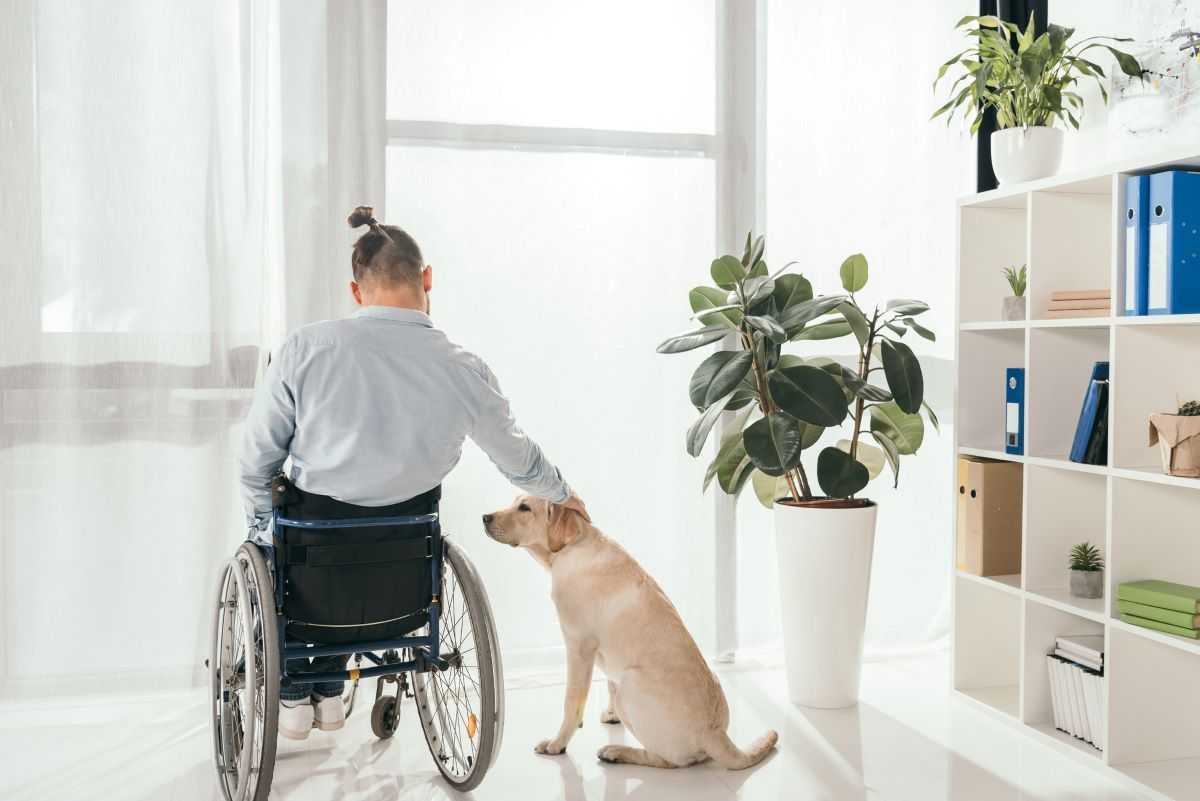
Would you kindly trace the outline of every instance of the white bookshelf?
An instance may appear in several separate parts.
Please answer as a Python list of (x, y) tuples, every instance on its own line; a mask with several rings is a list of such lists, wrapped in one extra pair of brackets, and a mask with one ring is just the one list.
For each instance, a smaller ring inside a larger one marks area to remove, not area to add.
[[(1154, 798), (1175, 801), (1200, 797), (1200, 642), (1121, 623), (1113, 596), (1122, 581), (1152, 577), (1200, 585), (1200, 480), (1162, 475), (1157, 451), (1147, 446), (1147, 415), (1174, 408), (1176, 401), (1200, 398), (1200, 315), (1048, 319), (1045, 312), (1051, 291), (1110, 287), (1116, 315), (1123, 306), (1124, 177), (1175, 166), (1200, 169), (1200, 151), (1170, 153), (964, 197), (958, 203), (956, 454), (1014, 461), (1024, 466), (1023, 535), (1020, 575), (981, 577), (954, 571), (953, 686), (959, 697)], [(1062, 634), (1104, 634), (1106, 645), (1105, 713), (1107, 747), (1103, 752), (1054, 729), (1044, 656)], [(1110, 361), (1109, 466), (1078, 465), (1067, 458), (1092, 363)], [(1102, 545), (1107, 564), (1105, 598), (1087, 601), (1070, 596), (1067, 561), (1070, 545), (1086, 540)], [(1026, 368), (1025, 456), (1004, 454), (1004, 380), (1006, 367)], [(1009, 293), (1002, 267), (1028, 264), (1028, 321), (999, 321), (1001, 299)]]

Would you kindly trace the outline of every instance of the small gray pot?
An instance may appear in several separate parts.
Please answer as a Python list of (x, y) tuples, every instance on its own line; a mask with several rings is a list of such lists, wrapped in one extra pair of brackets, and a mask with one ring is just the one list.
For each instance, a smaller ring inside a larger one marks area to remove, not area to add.
[(1027, 316), (1027, 300), (1026, 296), (1008, 296), (1003, 299), (1001, 318), (1004, 321), (1014, 321), (1025, 320)]
[(1084, 571), (1071, 569), (1070, 574), (1070, 591), (1072, 596), (1091, 599), (1103, 598), (1104, 571)]

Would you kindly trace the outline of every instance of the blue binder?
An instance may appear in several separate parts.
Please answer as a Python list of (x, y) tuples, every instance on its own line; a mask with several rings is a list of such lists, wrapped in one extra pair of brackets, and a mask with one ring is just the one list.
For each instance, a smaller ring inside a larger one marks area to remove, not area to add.
[(1150, 231), (1147, 223), (1149, 210), (1150, 176), (1127, 176), (1126, 180), (1124, 290), (1123, 316), (1147, 315), (1148, 311), (1148, 298), (1147, 289), (1149, 270), (1149, 243)]
[(1085, 394), (1069, 458), (1073, 462), (1084, 463), (1089, 443), (1097, 424), (1099, 416), (1107, 413), (1107, 404), (1101, 402), (1107, 398), (1107, 384), (1109, 377), (1109, 362), (1099, 361), (1094, 363), (1090, 382)]
[(1005, 452), (1009, 454), (1024, 455), (1024, 410), (1025, 388), (1025, 368), (1007, 368), (1005, 393), (1006, 397)]
[(1148, 314), (1179, 314), (1200, 312), (1200, 174), (1174, 170), (1150, 175), (1148, 270)]

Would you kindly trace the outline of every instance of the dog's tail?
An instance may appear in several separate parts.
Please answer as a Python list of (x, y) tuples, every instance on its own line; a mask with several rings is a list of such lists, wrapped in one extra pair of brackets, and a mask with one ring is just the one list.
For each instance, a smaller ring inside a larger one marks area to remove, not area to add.
[(718, 730), (712, 732), (705, 746), (705, 751), (720, 767), (730, 770), (742, 770), (758, 764), (775, 746), (778, 740), (777, 732), (771, 729), (753, 742), (747, 751), (743, 751), (736, 746), (724, 731)]

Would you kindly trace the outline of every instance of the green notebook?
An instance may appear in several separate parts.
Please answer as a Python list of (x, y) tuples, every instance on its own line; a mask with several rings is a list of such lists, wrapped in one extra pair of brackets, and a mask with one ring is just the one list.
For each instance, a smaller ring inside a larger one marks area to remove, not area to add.
[(1195, 614), (1175, 611), (1124, 600), (1118, 600), (1118, 605), (1120, 612), (1141, 618), (1153, 620), (1184, 628), (1193, 629), (1200, 629), (1200, 614)]
[(1145, 580), (1119, 584), (1118, 599), (1175, 611), (1195, 614), (1200, 613), (1200, 587), (1192, 586), (1157, 580)]
[(1143, 618), (1123, 613), (1120, 616), (1121, 620), (1127, 623), (1138, 626), (1156, 630), (1170, 634), (1193, 639), (1200, 639), (1200, 632), (1195, 629), (1181, 627), (1155, 620)]

